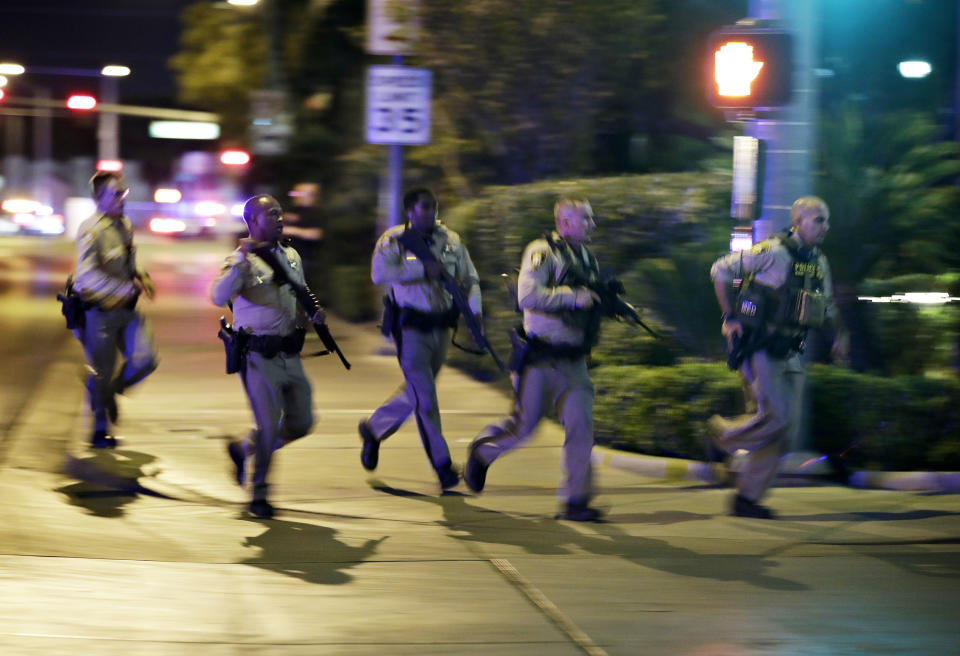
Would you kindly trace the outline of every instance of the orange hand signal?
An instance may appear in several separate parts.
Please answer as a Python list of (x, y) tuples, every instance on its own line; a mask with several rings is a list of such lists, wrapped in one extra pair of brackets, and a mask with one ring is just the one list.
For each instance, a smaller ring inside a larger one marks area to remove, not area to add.
[(751, 92), (751, 83), (755, 80), (763, 66), (763, 62), (753, 60), (753, 47), (744, 42), (728, 42), (715, 52), (715, 80), (718, 86), (718, 95), (723, 96), (732, 96), (736, 97), (749, 96)]

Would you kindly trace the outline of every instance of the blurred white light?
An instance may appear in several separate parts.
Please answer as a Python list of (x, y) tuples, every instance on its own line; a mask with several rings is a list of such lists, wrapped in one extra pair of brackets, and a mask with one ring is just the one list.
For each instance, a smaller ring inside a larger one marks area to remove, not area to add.
[(949, 294), (941, 292), (910, 292), (880, 297), (862, 296), (858, 296), (858, 300), (879, 303), (908, 303), (924, 305), (935, 305), (944, 304), (955, 301), (960, 301), (960, 297), (951, 297)]
[(211, 140), (218, 139), (220, 135), (220, 127), (217, 123), (205, 122), (175, 121), (151, 121), (148, 128), (149, 134), (152, 138)]
[(99, 160), (96, 167), (98, 171), (120, 172), (123, 168), (123, 163), (119, 160)]
[(12, 219), (15, 224), (22, 226), (30, 226), (36, 221), (37, 217), (32, 213), (17, 213), (12, 215)]
[(250, 155), (246, 151), (238, 150), (226, 150), (221, 154), (220, 159), (221, 163), (225, 165), (240, 166), (248, 164), (250, 160)]
[(226, 211), (226, 207), (221, 203), (214, 201), (200, 201), (194, 205), (194, 211), (196, 215), (205, 217), (218, 215), (222, 214)]
[(258, 4), (259, 0), (227, 0), (228, 4), (236, 6), (253, 6)]
[(159, 188), (155, 190), (154, 197), (154, 201), (158, 203), (176, 203), (180, 201), (182, 196), (180, 191), (176, 189), (166, 188)]
[(1, 75), (0, 76), (0, 87), (6, 86), (8, 82), (8, 80), (5, 76)]
[(0, 63), (0, 74), (7, 75), (18, 75), (22, 74), (26, 71), (23, 66), (15, 63), (5, 62)]
[(34, 229), (45, 235), (58, 235), (63, 234), (65, 230), (63, 215), (40, 216), (34, 223), (33, 228)]
[(745, 230), (735, 230), (731, 235), (729, 246), (731, 252), (736, 252), (748, 250), (753, 246), (753, 240), (751, 231), (749, 229)]
[(0, 234), (4, 235), (8, 235), (15, 234), (19, 232), (19, 226), (13, 222), (4, 218), (0, 218)]
[(14, 199), (16, 198), (4, 200), (0, 205), (0, 209), (14, 214), (21, 213), (26, 213), (33, 214), (41, 205), (38, 201), (26, 199)]
[(49, 216), (53, 215), (53, 207), (46, 205), (41, 205), (33, 212), (38, 216)]
[(208, 217), (204, 219), (204, 226), (207, 227), (215, 227), (217, 223), (217, 219), (213, 217)]
[(186, 224), (181, 220), (172, 218), (158, 217), (153, 217), (149, 223), (149, 227), (152, 232), (160, 234), (174, 234), (186, 231)]
[(95, 108), (98, 101), (92, 96), (84, 94), (74, 94), (69, 97), (66, 102), (66, 106), (70, 109), (77, 110), (89, 110)]
[(932, 67), (929, 62), (920, 60), (910, 60), (908, 61), (903, 61), (898, 64), (898, 70), (902, 77), (907, 78), (924, 78), (932, 72)]
[(231, 206), (230, 214), (235, 217), (243, 217), (243, 210), (245, 203), (236, 203)]
[(113, 77), (122, 77), (129, 76), (131, 72), (130, 68), (122, 65), (106, 65), (101, 70), (101, 75)]

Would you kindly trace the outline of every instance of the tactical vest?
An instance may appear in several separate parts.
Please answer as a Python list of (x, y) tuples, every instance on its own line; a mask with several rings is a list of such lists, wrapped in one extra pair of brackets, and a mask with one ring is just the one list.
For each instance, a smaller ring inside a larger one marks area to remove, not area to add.
[[(561, 239), (555, 239), (553, 233), (546, 233), (545, 238), (552, 251), (565, 264), (566, 269), (556, 281), (556, 285), (568, 285), (572, 287), (590, 287), (595, 286), (599, 283), (600, 275), (598, 262), (594, 255), (587, 249), (587, 262), (566, 242)], [(589, 351), (599, 340), (599, 328), (602, 317), (598, 307), (593, 308), (578, 310), (565, 310), (562, 314), (564, 318), (564, 322), (583, 331), (584, 335), (584, 347)]]
[(787, 250), (791, 257), (791, 269), (784, 284), (775, 290), (756, 282), (752, 273), (744, 278), (739, 291), (736, 306), (736, 318), (744, 325), (751, 328), (770, 327), (781, 331), (804, 332), (808, 328), (821, 326), (825, 320), (826, 308), (826, 298), (824, 292), (824, 273), (820, 264), (820, 251), (815, 247), (800, 246), (788, 233), (774, 236)]

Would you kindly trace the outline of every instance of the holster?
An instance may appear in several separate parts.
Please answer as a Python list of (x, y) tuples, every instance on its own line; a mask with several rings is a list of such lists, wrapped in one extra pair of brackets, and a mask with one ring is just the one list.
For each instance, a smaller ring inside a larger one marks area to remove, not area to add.
[(71, 274), (67, 279), (63, 293), (58, 293), (57, 298), (61, 303), (61, 310), (66, 322), (66, 326), (68, 330), (81, 329), (85, 326), (85, 315), (86, 305), (83, 301), (80, 295), (75, 292), (73, 288), (73, 277)]
[(399, 306), (389, 294), (383, 296), (383, 308), (380, 327), (381, 334), (385, 337), (394, 337), (399, 329)]
[(512, 349), (510, 359), (508, 365), (509, 370), (518, 373), (522, 371), (526, 364), (530, 349), (530, 344), (526, 337), (523, 327), (519, 326), (510, 332), (510, 337)]
[(220, 321), (221, 327), (218, 333), (218, 337), (223, 341), (225, 350), (226, 362), (226, 373), (231, 374), (239, 372), (245, 365), (244, 342), (245, 333), (234, 330), (230, 324), (226, 323), (225, 318), (221, 316)]

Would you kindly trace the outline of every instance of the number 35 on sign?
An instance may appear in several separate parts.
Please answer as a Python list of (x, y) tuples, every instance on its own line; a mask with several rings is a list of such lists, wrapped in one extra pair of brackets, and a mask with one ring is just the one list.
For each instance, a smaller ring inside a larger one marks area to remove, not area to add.
[(408, 145), (421, 145), (430, 142), (431, 71), (398, 65), (368, 67), (367, 83), (366, 124), (366, 141), (371, 144)]

